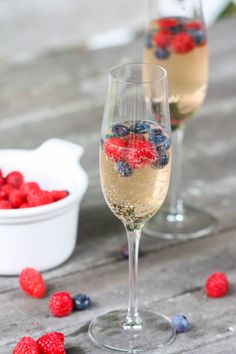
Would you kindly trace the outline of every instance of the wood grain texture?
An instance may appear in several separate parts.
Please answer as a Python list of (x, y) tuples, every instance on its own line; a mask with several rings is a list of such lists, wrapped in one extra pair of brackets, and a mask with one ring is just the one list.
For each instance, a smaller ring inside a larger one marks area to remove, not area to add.
[[(125, 234), (122, 224), (114, 217), (105, 204), (100, 188), (98, 169), (98, 152), (99, 134), (105, 94), (107, 73), (110, 67), (124, 59), (132, 61), (141, 60), (142, 40), (142, 36), (130, 45), (92, 52), (72, 50), (56, 53), (36, 59), (26, 65), (15, 65), (0, 67), (0, 136), (1, 148), (34, 148), (51, 136), (60, 137), (79, 143), (86, 148), (82, 163), (89, 177), (89, 189), (82, 203), (77, 248), (70, 260), (60, 267), (44, 274), (48, 287), (47, 298), (38, 301), (27, 297), (19, 291), (16, 277), (0, 277), (0, 354), (10, 354), (18, 338), (26, 334), (36, 337), (47, 331), (57, 330), (65, 332), (67, 354), (104, 353), (103, 349), (97, 347), (88, 339), (87, 326), (92, 317), (109, 310), (127, 306), (127, 262), (121, 258), (120, 249), (125, 242)], [(219, 228), (214, 234), (199, 240), (184, 242), (154, 240), (144, 236), (141, 243), (139, 290), (140, 304), (146, 304), (168, 315), (184, 313), (192, 323), (189, 333), (178, 335), (175, 342), (162, 352), (169, 354), (236, 353), (236, 322), (235, 318), (236, 302), (236, 218), (236, 156), (235, 152), (236, 110), (236, 42), (233, 34), (236, 30), (236, 18), (217, 23), (209, 32), (210, 56), (210, 75), (208, 95), (198, 117), (188, 124), (185, 141), (183, 197), (191, 204), (207, 209), (219, 219)], [(65, 319), (56, 319), (49, 316), (48, 301), (51, 293), (65, 289), (72, 293), (81, 292), (90, 294), (94, 303), (87, 311), (75, 313)], [(232, 285), (230, 293), (227, 297), (216, 300), (207, 299), (202, 289), (206, 276), (214, 270), (227, 271)]]

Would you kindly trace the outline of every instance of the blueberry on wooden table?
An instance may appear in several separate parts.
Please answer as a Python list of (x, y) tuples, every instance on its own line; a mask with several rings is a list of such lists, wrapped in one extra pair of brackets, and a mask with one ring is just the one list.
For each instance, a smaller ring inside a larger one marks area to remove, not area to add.
[(81, 311), (86, 309), (90, 306), (91, 302), (91, 301), (90, 297), (85, 294), (80, 293), (76, 295), (73, 298), (74, 310), (77, 311)]

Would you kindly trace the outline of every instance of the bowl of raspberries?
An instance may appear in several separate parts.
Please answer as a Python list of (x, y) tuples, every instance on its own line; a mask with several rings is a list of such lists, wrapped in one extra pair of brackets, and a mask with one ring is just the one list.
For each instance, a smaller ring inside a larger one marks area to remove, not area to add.
[(88, 181), (86, 173), (80, 165), (79, 160), (83, 153), (83, 148), (76, 144), (59, 139), (50, 139), (34, 150), (0, 150), (0, 275), (16, 275), (26, 266), (34, 267), (41, 271), (50, 269), (59, 265), (68, 259), (74, 250), (76, 243), (80, 203), (87, 188)]

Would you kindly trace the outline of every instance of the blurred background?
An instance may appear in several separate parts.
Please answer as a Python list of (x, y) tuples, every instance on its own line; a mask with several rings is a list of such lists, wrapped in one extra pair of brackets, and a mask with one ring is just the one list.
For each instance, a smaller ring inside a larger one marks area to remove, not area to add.
[[(45, 1), (33, 0), (0, 0), (0, 63), (3, 64), (12, 61), (28, 61), (44, 52), (58, 50), (62, 48), (85, 47), (93, 49), (97, 49), (127, 43), (143, 31), (145, 23), (145, 17), (147, 0), (121, 0), (117, 1), (101, 0), (49, 0)], [(228, 0), (202, 0), (206, 23), (209, 26), (223, 16), (234, 14), (236, 13), (236, 0), (232, 1)]]
[[(106, 79), (109, 68), (124, 59), (142, 58), (144, 29), (147, 18), (147, 0), (39, 0), (0, 0), (0, 148), (35, 148), (45, 140), (54, 136), (80, 143), (85, 149), (96, 167), (98, 156), (92, 151), (97, 151), (100, 127), (106, 89)], [(214, 35), (209, 31), (210, 56), (215, 58), (210, 65), (210, 84), (206, 103), (198, 116), (208, 116), (215, 120), (215, 115), (221, 112), (231, 114), (235, 108), (235, 78), (234, 74), (235, 62), (234, 51), (235, 35), (231, 29), (236, 19), (236, 0), (202, 0), (205, 21), (210, 28), (217, 20), (219, 25), (214, 31)], [(96, 185), (98, 177), (98, 170), (90, 171), (91, 162), (84, 161), (90, 173), (91, 181)], [(84, 123), (84, 117), (93, 118), (93, 129)], [(224, 89), (227, 100), (223, 105), (220, 100)], [(221, 20), (228, 17), (232, 17), (225, 26)], [(198, 155), (194, 150), (191, 157)], [(190, 124), (198, 124), (194, 119)], [(227, 42), (221, 39), (227, 38)]]

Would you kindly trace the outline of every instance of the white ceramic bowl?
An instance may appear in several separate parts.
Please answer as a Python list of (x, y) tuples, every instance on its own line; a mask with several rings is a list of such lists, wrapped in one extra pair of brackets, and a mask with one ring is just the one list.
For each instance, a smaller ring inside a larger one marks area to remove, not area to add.
[(83, 153), (83, 147), (60, 139), (50, 139), (45, 142), (38, 148), (34, 150), (0, 150), (0, 166), (3, 170), (4, 174), (14, 170), (18, 170), (24, 174), (26, 181), (37, 181), (43, 189), (53, 190), (60, 189), (69, 191), (69, 195), (64, 199), (54, 203), (33, 208), (6, 210), (0, 210), (0, 275), (17, 275), (24, 267), (34, 267), (40, 271), (48, 270), (59, 265), (69, 258), (75, 248), (76, 240), (80, 202), (87, 188), (88, 180), (86, 174), (79, 164), (79, 159)]

